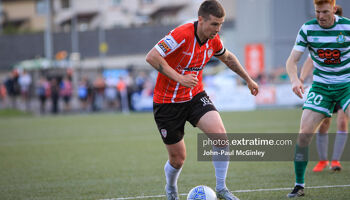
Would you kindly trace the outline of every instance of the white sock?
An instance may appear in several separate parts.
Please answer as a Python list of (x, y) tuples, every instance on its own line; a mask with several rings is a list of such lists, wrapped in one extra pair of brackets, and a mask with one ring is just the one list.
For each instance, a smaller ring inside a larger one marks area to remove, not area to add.
[(334, 147), (333, 151), (332, 160), (336, 160), (339, 161), (343, 153), (346, 143), (348, 135), (348, 133), (346, 132), (341, 131), (337, 131), (336, 138), (335, 137)]
[(316, 136), (316, 140), (317, 150), (319, 155), (319, 159), (322, 161), (328, 160), (328, 133), (324, 133), (322, 134), (318, 132), (317, 132)]
[(170, 189), (174, 189), (177, 190), (177, 181), (182, 169), (183, 168), (178, 169), (174, 168), (169, 162), (169, 160), (168, 160), (165, 165), (164, 168), (166, 179), (166, 181), (167, 191), (170, 187)]
[(305, 187), (305, 183), (301, 184), (299, 183), (295, 183), (295, 186), (299, 185), (300, 186)]
[[(215, 169), (216, 181), (216, 191), (219, 191), (226, 188), (226, 182), (225, 184), (229, 162), (229, 155), (228, 157), (223, 155), (216, 155), (221, 157), (217, 157), (213, 156), (213, 164)], [(221, 152), (221, 150), (223, 150), (228, 151), (228, 147), (219, 147), (213, 146), (214, 153), (215, 152)]]

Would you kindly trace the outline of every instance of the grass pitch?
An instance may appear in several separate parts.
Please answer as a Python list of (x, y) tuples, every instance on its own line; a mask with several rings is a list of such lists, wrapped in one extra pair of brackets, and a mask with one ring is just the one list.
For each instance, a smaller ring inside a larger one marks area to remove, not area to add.
[[(66, 116), (32, 117), (25, 116), (21, 117), (0, 118), (0, 199), (52, 200), (73, 199), (107, 199), (129, 197), (163, 195), (165, 181), (163, 167), (167, 159), (167, 154), (156, 128), (152, 113), (126, 115), (116, 114), (74, 115)], [(230, 190), (243, 190), (271, 188), (291, 188), (294, 183), (293, 162), (231, 162), (227, 179), (227, 185)], [(293, 133), (298, 131), (301, 110), (262, 110), (251, 112), (239, 112), (221, 113), (227, 131), (233, 133)], [(193, 186), (205, 184), (215, 189), (215, 177), (212, 162), (198, 162), (196, 155), (196, 135), (200, 131), (188, 125), (186, 129), (185, 141), (187, 146), (187, 158), (179, 182), (179, 193), (187, 193)], [(344, 169), (339, 173), (331, 173), (327, 171), (315, 174), (310, 171), (316, 162), (309, 162), (306, 177), (307, 186), (340, 185), (350, 185), (350, 162), (342, 162)], [(306, 199), (350, 199), (350, 187), (339, 188), (306, 189)], [(239, 198), (255, 200), (262, 199), (286, 199), (285, 195), (290, 191), (278, 191), (243, 192), (235, 193)], [(330, 131), (335, 131), (334, 122)], [(166, 199), (153, 197), (148, 199)]]

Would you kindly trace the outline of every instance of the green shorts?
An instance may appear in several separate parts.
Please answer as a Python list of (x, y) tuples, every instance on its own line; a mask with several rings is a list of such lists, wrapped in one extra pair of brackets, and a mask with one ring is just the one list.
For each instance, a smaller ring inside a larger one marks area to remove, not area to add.
[(342, 85), (342, 87), (339, 87), (330, 85), (326, 85), (315, 83), (314, 82), (307, 96), (307, 98), (303, 106), (303, 109), (307, 109), (324, 114), (328, 117), (331, 117), (335, 106), (336, 102), (339, 102), (342, 109), (345, 111), (348, 107), (350, 103), (350, 84), (346, 84), (346, 86)]

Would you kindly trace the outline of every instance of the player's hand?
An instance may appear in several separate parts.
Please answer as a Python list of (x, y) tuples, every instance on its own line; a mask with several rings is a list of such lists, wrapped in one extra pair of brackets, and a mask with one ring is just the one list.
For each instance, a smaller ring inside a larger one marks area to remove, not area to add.
[(192, 74), (189, 74), (183, 75), (181, 81), (180, 79), (180, 84), (186, 87), (191, 88), (195, 87), (197, 84), (199, 80), (198, 79), (196, 75), (191, 73)]
[(301, 79), (296, 79), (296, 80), (292, 82), (292, 89), (295, 94), (300, 98), (302, 99), (303, 98), (302, 94), (303, 95), (305, 91), (304, 92), (304, 87), (303, 83), (299, 80)]
[(259, 87), (257, 83), (255, 81), (251, 80), (248, 82), (247, 81), (248, 87), (250, 90), (252, 95), (256, 96), (257, 95), (259, 91)]

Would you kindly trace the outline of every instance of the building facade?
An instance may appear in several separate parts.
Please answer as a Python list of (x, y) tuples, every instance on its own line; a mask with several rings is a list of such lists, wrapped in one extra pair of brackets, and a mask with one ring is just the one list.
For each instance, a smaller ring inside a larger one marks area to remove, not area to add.
[(8, 33), (10, 34), (16, 32), (26, 32), (41, 31), (45, 29), (45, 6), (44, 1), (28, 0), (1, 0), (1, 13), (0, 18), (1, 18), (0, 22), (2, 32)]
[[(80, 66), (88, 68), (96, 68), (102, 66), (108, 68), (123, 68), (131, 65), (142, 66), (147, 66), (144, 59), (146, 53), (156, 42), (173, 28), (183, 23), (197, 19), (197, 11), (202, 0), (179, 0), (175, 1), (167, 0), (52, 0), (51, 8), (52, 14), (53, 38), (52, 51), (54, 55), (59, 52), (66, 51), (68, 55), (67, 59), (70, 58), (71, 53), (78, 51), (81, 59)], [(3, 10), (7, 13), (14, 13), (11, 19), (41, 19), (27, 24), (28, 29), (34, 31), (39, 31), (39, 33), (25, 35), (6, 35), (0, 36), (0, 69), (10, 69), (14, 64), (23, 60), (32, 59), (45, 56), (44, 47), (45, 46), (43, 30), (45, 29), (46, 0), (22, 0), (6, 1), (2, 0)], [(234, 1), (230, 0), (222, 0), (226, 10), (228, 24), (231, 24), (234, 16)], [(72, 34), (71, 29), (73, 19), (76, 19), (78, 33)], [(22, 6), (25, 11), (20, 11)], [(101, 51), (102, 46), (106, 50)], [(3, 51), (4, 48), (11, 51)], [(25, 16), (24, 13), (30, 13)], [(36, 26), (31, 24), (39, 24)]]

